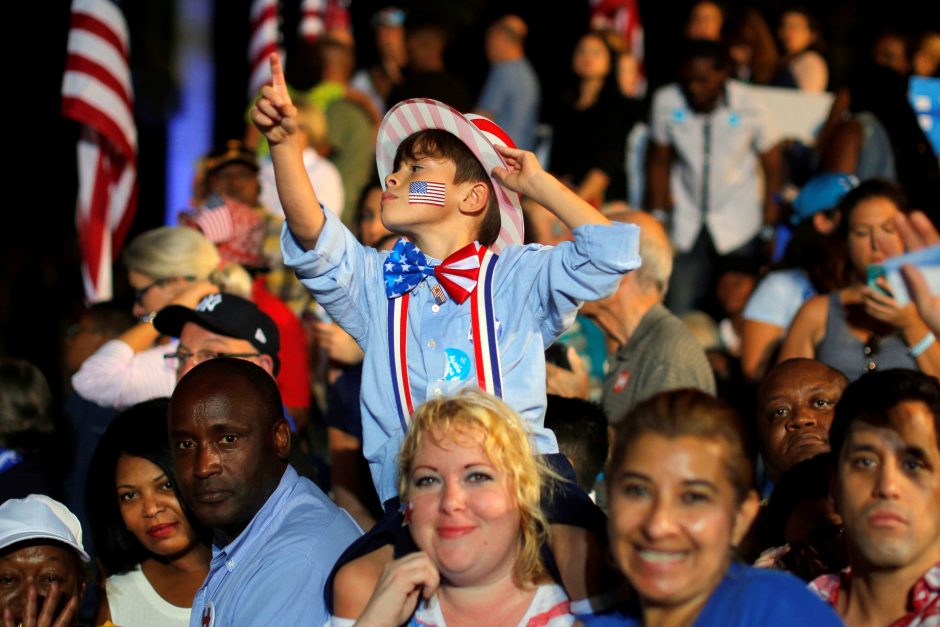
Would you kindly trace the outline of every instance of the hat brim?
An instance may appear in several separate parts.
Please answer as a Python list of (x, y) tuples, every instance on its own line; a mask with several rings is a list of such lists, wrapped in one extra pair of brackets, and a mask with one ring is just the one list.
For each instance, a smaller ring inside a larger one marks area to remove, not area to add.
[(154, 327), (162, 334), (172, 337), (179, 338), (183, 327), (187, 322), (193, 322), (217, 334), (228, 336), (233, 334), (232, 330), (222, 328), (212, 323), (195, 310), (179, 305), (169, 305), (159, 311), (153, 322)]
[(22, 530), (5, 537), (0, 545), (0, 551), (19, 543), (35, 540), (50, 540), (66, 546), (75, 551), (83, 562), (90, 562), (90, 556), (81, 548), (77, 546), (74, 541), (56, 534), (51, 533), (45, 530)]
[(491, 174), (495, 167), (507, 167), (504, 160), (493, 147), (494, 140), (502, 145), (502, 140), (492, 133), (483, 131), (471, 120), (477, 120), (482, 128), (499, 129), (495, 124), (479, 116), (465, 116), (450, 106), (432, 99), (417, 98), (400, 102), (388, 111), (379, 128), (377, 137), (376, 160), (380, 180), (384, 190), (386, 177), (393, 171), (396, 152), (401, 142), (414, 133), (422, 130), (435, 129), (449, 132), (461, 139), (482, 164), (489, 176), (496, 194), (501, 216), (501, 229), (496, 241), (491, 247), (496, 253), (506, 246), (523, 243), (523, 216), (520, 198), (518, 194), (503, 187)]

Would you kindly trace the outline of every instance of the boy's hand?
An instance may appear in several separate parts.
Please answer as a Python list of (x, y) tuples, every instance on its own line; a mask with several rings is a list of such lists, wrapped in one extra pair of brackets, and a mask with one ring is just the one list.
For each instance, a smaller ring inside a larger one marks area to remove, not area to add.
[(260, 96), (251, 110), (251, 119), (259, 130), (266, 138), (271, 145), (279, 144), (297, 133), (299, 128), (297, 117), (297, 109), (293, 104), (289, 94), (280, 59), (277, 53), (271, 53), (270, 58), (272, 84), (262, 87)]
[(538, 192), (538, 185), (541, 177), (546, 174), (534, 153), (517, 149), (505, 147), (494, 144), (494, 148), (503, 158), (506, 162), (508, 167), (497, 167), (493, 169), (492, 175), (505, 187), (522, 195), (536, 199)]

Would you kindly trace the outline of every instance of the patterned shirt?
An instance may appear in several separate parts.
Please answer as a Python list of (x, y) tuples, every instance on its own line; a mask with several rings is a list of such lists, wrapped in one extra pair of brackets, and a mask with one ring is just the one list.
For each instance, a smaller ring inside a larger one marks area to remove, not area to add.
[[(914, 585), (911, 591), (907, 605), (908, 611), (905, 615), (892, 623), (889, 627), (935, 627), (940, 625), (940, 562), (931, 567)], [(851, 570), (847, 569), (841, 573), (822, 575), (814, 580), (809, 587), (832, 606), (836, 608), (840, 591), (848, 582), (851, 577)]]

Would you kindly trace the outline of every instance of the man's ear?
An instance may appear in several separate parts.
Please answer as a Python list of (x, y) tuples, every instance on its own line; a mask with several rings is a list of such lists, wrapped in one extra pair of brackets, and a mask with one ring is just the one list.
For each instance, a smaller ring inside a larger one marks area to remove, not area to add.
[(461, 213), (466, 214), (476, 215), (486, 210), (489, 199), (489, 190), (486, 184), (482, 182), (476, 182), (474, 183), (466, 183), (458, 187), (459, 198), (458, 207)]
[(286, 462), (289, 455), (291, 444), (291, 433), (289, 425), (286, 420), (282, 418), (276, 423), (274, 436), (275, 438), (275, 450), (277, 455), (280, 460)]
[(258, 364), (260, 366), (273, 377), (276, 377), (274, 370), (274, 363), (273, 359), (270, 355), (262, 354), (257, 358)]
[(838, 476), (836, 470), (832, 465), (828, 470), (829, 488), (829, 498), (833, 501), (835, 510), (841, 517), (841, 513), (839, 510), (839, 503), (837, 499)]
[(756, 491), (751, 490), (743, 501), (738, 507), (735, 517), (734, 526), (732, 536), (732, 542), (734, 546), (739, 545), (746, 535), (754, 521), (760, 509), (760, 500)]

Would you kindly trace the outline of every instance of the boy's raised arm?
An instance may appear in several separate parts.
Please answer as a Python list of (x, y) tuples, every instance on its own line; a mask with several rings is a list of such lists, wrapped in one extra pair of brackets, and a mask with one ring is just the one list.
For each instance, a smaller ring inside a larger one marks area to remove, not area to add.
[(506, 161), (508, 168), (496, 167), (492, 174), (504, 186), (543, 205), (554, 214), (570, 229), (589, 224), (609, 225), (610, 221), (592, 206), (550, 174), (544, 171), (534, 153), (497, 145), (493, 146)]
[(291, 101), (279, 56), (273, 52), (270, 57), (272, 84), (263, 87), (259, 98), (251, 110), (251, 120), (268, 141), (274, 168), (277, 190), (289, 226), (296, 239), (307, 250), (314, 248), (322, 230), (325, 220), (314, 190), (309, 180), (303, 161), (303, 143), (297, 117), (297, 110)]

